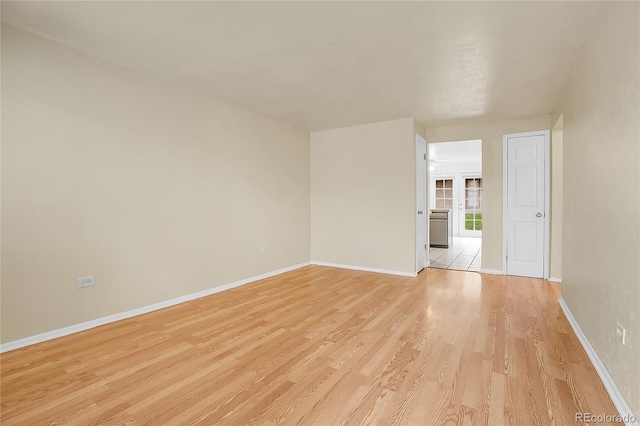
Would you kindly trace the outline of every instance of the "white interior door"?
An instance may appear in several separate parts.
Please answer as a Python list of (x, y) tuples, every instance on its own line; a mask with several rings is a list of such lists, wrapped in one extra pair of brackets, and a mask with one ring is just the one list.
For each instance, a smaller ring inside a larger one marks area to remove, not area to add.
[(546, 167), (548, 151), (549, 131), (504, 135), (504, 142), (506, 154), (506, 188), (505, 213), (506, 254), (505, 258), (506, 274), (542, 278), (548, 276), (548, 263), (545, 256), (548, 251), (548, 172)]
[(427, 159), (426, 155), (427, 151), (426, 145), (426, 141), (418, 135), (416, 135), (416, 229), (416, 273), (428, 266), (427, 245)]

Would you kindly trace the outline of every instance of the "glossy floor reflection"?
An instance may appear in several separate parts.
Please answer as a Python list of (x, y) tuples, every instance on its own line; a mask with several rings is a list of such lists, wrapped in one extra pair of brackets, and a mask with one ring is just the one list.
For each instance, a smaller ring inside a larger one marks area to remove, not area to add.
[(610, 397), (562, 311), (550, 283), (540, 279), (492, 275), (428, 268), (413, 278), (312, 265), (195, 300), (2, 354), (1, 418), (3, 426), (57, 424), (224, 425), (357, 425), (364, 424), (407, 425), (575, 425), (575, 413), (617, 414)]

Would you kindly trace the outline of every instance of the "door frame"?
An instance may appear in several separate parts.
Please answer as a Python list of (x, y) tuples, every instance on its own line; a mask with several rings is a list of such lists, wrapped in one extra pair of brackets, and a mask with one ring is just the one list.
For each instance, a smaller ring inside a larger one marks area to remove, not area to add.
[[(416, 218), (415, 236), (416, 260), (415, 259), (416, 274), (423, 269), (429, 267), (429, 221), (427, 220), (429, 204), (429, 183), (428, 156), (428, 152), (426, 139), (416, 133), (415, 141), (416, 155), (416, 160), (415, 165), (419, 161), (425, 161), (424, 173), (421, 177), (416, 166), (416, 200), (414, 213)], [(423, 265), (419, 265), (419, 251), (423, 248), (419, 247), (420, 242), (418, 234), (419, 225), (422, 220), (425, 232), (424, 239), (424, 254), (425, 256)], [(419, 181), (424, 180), (424, 193), (420, 195), (420, 188)], [(419, 201), (422, 195), (424, 201), (423, 206), (419, 206)], [(416, 212), (422, 208), (423, 214), (420, 215)], [(422, 160), (418, 156), (424, 155)]]
[(507, 212), (508, 208), (507, 197), (508, 179), (507, 161), (508, 148), (507, 150), (508, 138), (513, 137), (540, 136), (544, 136), (544, 147), (545, 151), (544, 156), (544, 198), (545, 202), (544, 211), (544, 233), (543, 256), (543, 279), (549, 279), (550, 247), (550, 151), (550, 130), (542, 130), (540, 131), (506, 134), (503, 135), (503, 192), (502, 200), (503, 208), (503, 243), (502, 266), (502, 274), (507, 276), (507, 252), (508, 235)]

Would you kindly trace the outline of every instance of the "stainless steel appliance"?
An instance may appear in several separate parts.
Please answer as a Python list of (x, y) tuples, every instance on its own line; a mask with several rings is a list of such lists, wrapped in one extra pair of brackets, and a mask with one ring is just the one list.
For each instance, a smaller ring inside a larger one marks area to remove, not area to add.
[(453, 232), (452, 211), (447, 209), (434, 209), (430, 211), (430, 227), (429, 236), (430, 246), (435, 247), (441, 247), (448, 248), (453, 245)]

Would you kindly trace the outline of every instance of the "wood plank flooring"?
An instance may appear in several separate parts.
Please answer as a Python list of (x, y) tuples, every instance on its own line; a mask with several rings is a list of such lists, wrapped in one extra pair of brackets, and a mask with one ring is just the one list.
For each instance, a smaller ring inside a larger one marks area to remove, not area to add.
[(601, 382), (557, 303), (557, 297), (548, 281), (434, 269), (423, 270), (416, 279), (314, 266), (308, 267), (166, 309), (3, 354), (1, 358), (1, 421), (3, 425), (92, 424), (190, 425), (195, 424), (263, 425), (286, 424), (331, 425), (350, 424), (467, 425), (576, 425), (575, 413), (618, 414)]

